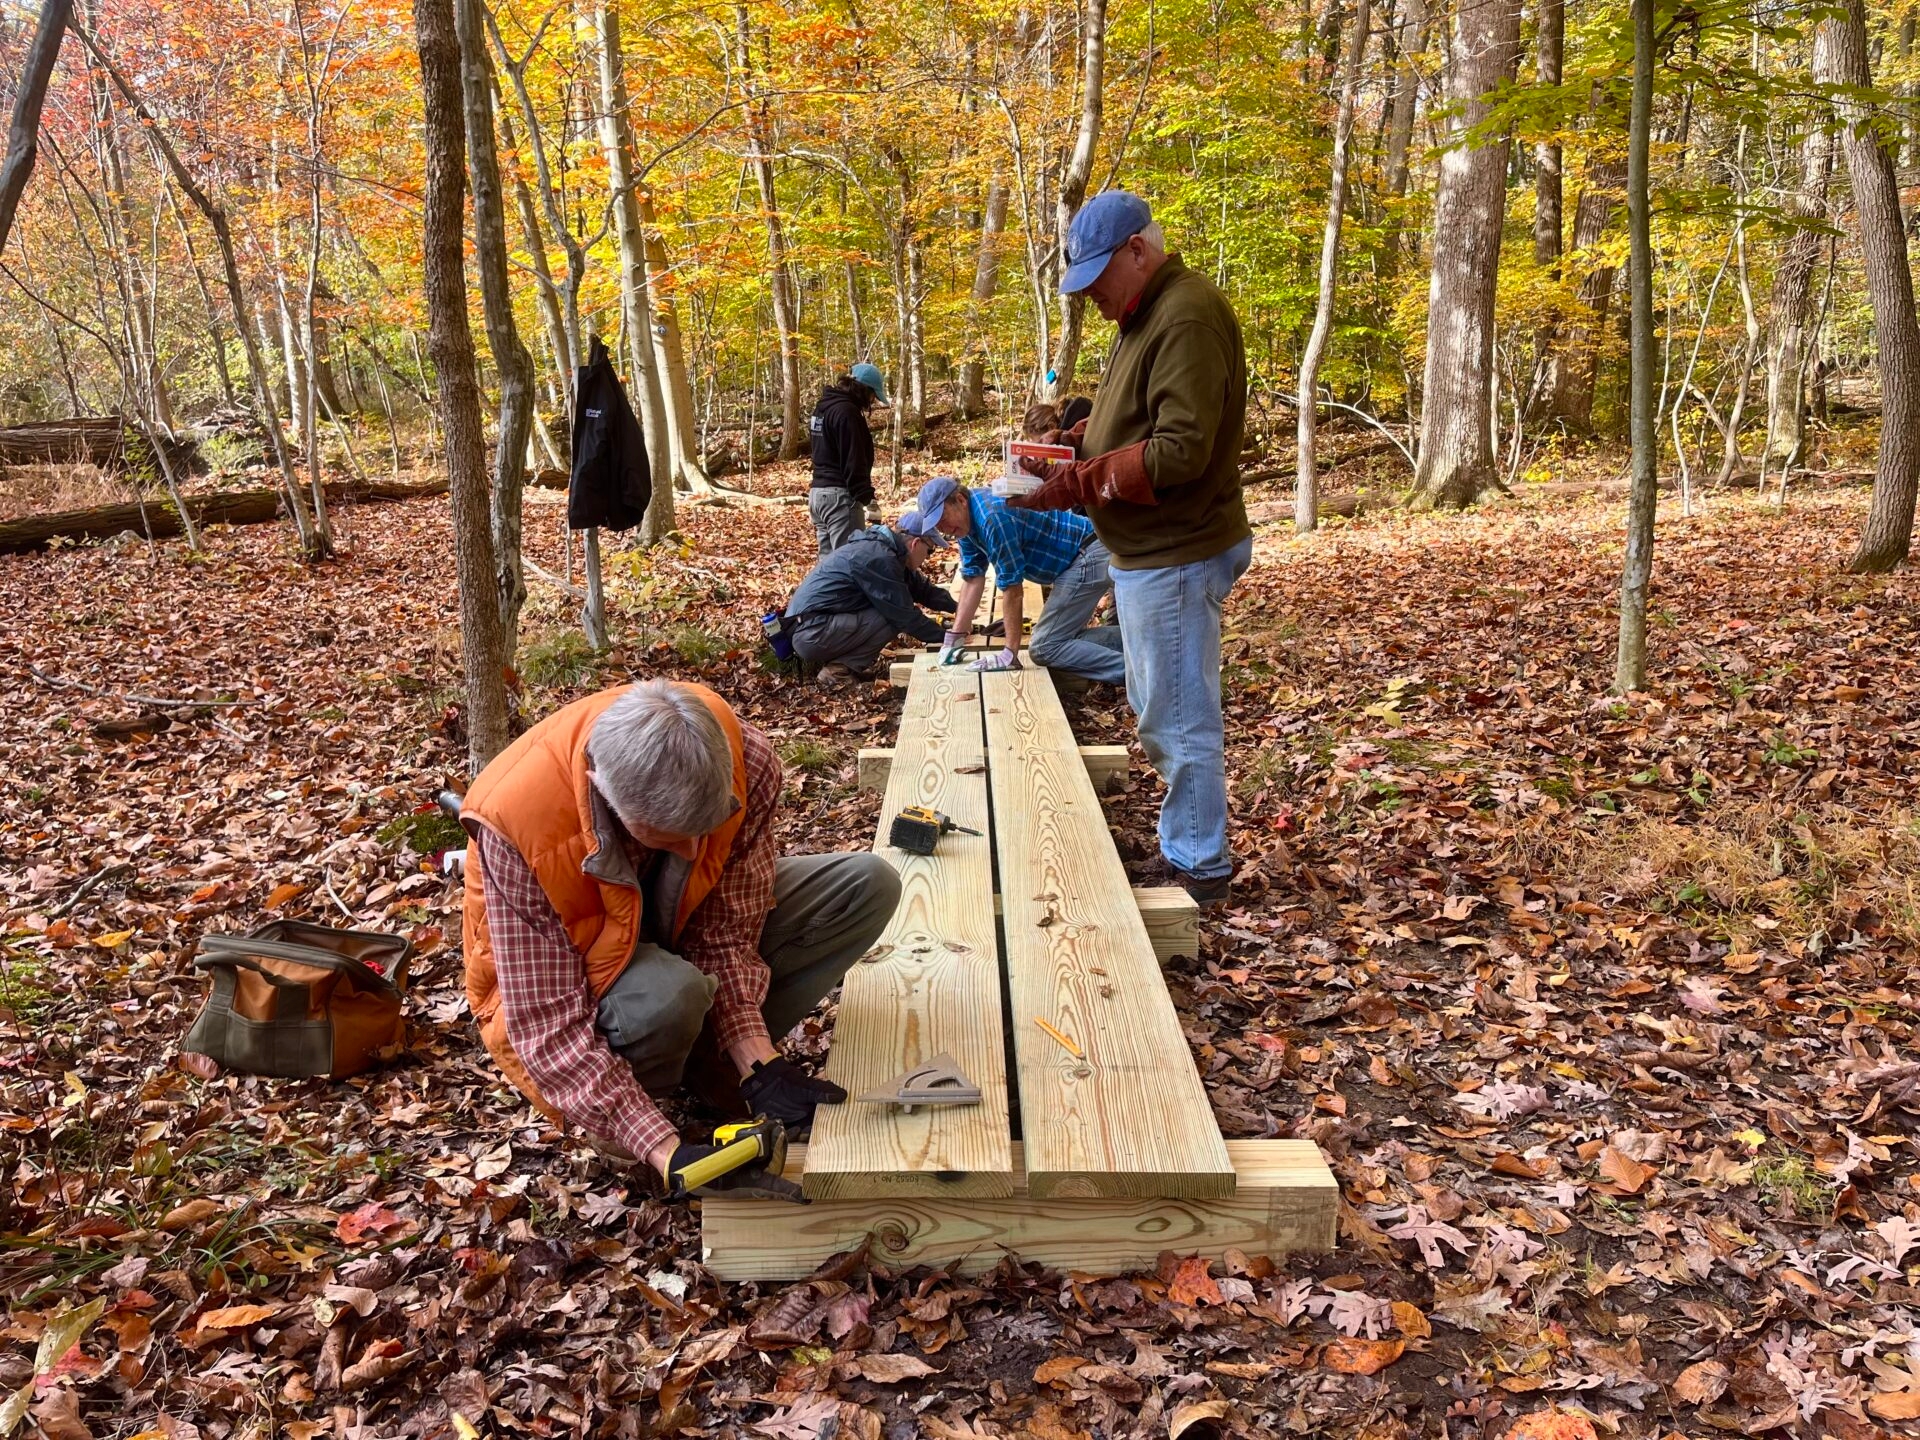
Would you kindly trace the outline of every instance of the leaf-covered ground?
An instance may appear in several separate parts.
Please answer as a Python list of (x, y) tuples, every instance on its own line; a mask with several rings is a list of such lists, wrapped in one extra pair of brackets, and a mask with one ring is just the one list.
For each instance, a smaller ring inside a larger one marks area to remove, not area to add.
[[(693, 1219), (629, 1194), (618, 1174), (541, 1123), (500, 1083), (464, 1016), (457, 891), (431, 864), (447, 833), (425, 806), (462, 763), (451, 565), (440, 503), (344, 511), (349, 555), (309, 572), (269, 526), (214, 534), (205, 560), (130, 545), (0, 559), (0, 1287), (0, 1387), (52, 1437), (560, 1435), (973, 1436), (1877, 1434), (1920, 1414), (1913, 961), (1919, 930), (1914, 581), (1838, 575), (1864, 493), (1802, 493), (1782, 515), (1735, 495), (1661, 523), (1650, 694), (1610, 698), (1619, 503), (1523, 503), (1468, 517), (1370, 517), (1304, 541), (1267, 529), (1229, 615), (1229, 761), (1236, 798), (1237, 901), (1168, 975), (1225, 1132), (1317, 1139), (1344, 1185), (1342, 1246), (1333, 1256), (1188, 1262), (1121, 1279), (1050, 1275), (1011, 1259), (978, 1280), (848, 1265), (801, 1286), (719, 1285), (702, 1271)], [(616, 561), (620, 649), (597, 664), (570, 639), (562, 595), (538, 581), (520, 670), (528, 713), (628, 674), (702, 675), (774, 736), (789, 764), (785, 837), (794, 848), (866, 847), (877, 804), (853, 789), (855, 749), (892, 735), (895, 694), (819, 692), (759, 664), (753, 619), (798, 580), (812, 543), (801, 507), (687, 509), (685, 555)], [(414, 1042), (403, 1064), (343, 1085), (199, 1076), (174, 1060), (203, 988), (189, 966), (196, 938), (283, 915), (400, 929), (415, 938)], [(1131, 786), (1110, 805), (1129, 862), (1148, 856), (1157, 785), (1136, 756)], [(1071, 704), (1083, 741), (1131, 739), (1125, 708), (1100, 694)], [(534, 558), (559, 573), (558, 508), (535, 499)], [(817, 1054), (824, 1016), (794, 1043)]]

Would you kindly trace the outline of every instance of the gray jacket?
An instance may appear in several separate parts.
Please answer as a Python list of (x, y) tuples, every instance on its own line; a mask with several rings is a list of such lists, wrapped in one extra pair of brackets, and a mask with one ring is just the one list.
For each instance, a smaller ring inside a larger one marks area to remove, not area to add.
[(953, 596), (907, 566), (907, 538), (883, 524), (859, 532), (833, 553), (820, 560), (788, 602), (785, 614), (796, 622), (809, 615), (833, 615), (874, 609), (898, 631), (928, 643), (938, 643), (944, 636), (943, 626), (922, 613), (921, 607), (945, 613), (956, 611)]

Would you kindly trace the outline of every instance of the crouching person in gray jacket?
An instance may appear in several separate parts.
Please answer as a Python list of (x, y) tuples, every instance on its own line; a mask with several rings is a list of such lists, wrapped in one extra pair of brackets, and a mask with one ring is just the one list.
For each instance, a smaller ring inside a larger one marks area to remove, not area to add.
[(861, 531), (816, 564), (787, 605), (794, 650), (802, 659), (821, 665), (818, 681), (834, 689), (873, 674), (882, 648), (902, 633), (928, 644), (939, 644), (945, 632), (942, 623), (929, 617), (922, 608), (950, 615), (956, 607), (953, 597), (920, 573), (929, 559), (947, 540), (911, 511), (893, 526), (877, 525)]

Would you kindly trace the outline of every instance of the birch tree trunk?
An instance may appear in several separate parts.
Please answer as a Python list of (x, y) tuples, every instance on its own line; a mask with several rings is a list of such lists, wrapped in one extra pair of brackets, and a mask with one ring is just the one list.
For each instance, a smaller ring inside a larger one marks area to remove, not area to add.
[(756, 96), (752, 62), (752, 31), (748, 8), (743, 4), (736, 6), (740, 74), (746, 91), (748, 161), (756, 176), (768, 239), (770, 279), (775, 324), (779, 339), (779, 380), (781, 404), (780, 459), (790, 459), (800, 454), (807, 434), (803, 429), (797, 307), (771, 158), (772, 142), (771, 129), (763, 103)]
[(600, 0), (597, 9), (601, 110), (599, 119), (602, 144), (606, 154), (622, 270), (624, 318), (635, 400), (646, 441), (653, 484), (651, 500), (640, 530), (642, 544), (653, 544), (675, 528), (672, 452), (654, 347), (644, 238), (636, 193), (619, 17), (614, 0)]
[(987, 311), (997, 288), (1000, 260), (999, 243), (1005, 224), (1009, 199), (1008, 189), (998, 169), (993, 170), (988, 181), (970, 298), (967, 338), (967, 353), (960, 370), (956, 399), (957, 416), (963, 420), (976, 418), (984, 412), (985, 346), (988, 328)]
[[(1056, 203), (1056, 251), (1059, 273), (1065, 273), (1070, 226), (1085, 198), (1101, 130), (1108, 0), (1084, 0), (1081, 17), (1082, 105), (1074, 147), (1062, 171)], [(1081, 345), (1085, 301), (1083, 295), (1060, 295), (1060, 326), (1043, 392), (1045, 398), (1056, 399), (1072, 389)]]
[(1658, 489), (1658, 441), (1656, 407), (1656, 351), (1653, 316), (1652, 251), (1650, 229), (1649, 156), (1653, 89), (1655, 0), (1631, 0), (1634, 63), (1630, 112), (1627, 193), (1630, 240), (1629, 280), (1631, 337), (1630, 420), (1632, 451), (1627, 537), (1621, 586), (1620, 619), (1614, 690), (1621, 694), (1646, 688), (1646, 631)]
[(1466, 144), (1463, 135), (1488, 117), (1490, 92), (1515, 77), (1519, 52), (1520, 0), (1465, 0), (1457, 17), (1449, 92), (1460, 108), (1453, 121), (1454, 146), (1441, 159), (1435, 208), (1420, 452), (1411, 503), (1417, 508), (1464, 507), (1498, 484), (1487, 399), (1493, 380), (1494, 312), (1510, 140), (1505, 133), (1483, 145)]
[(1843, 15), (1820, 22), (1829, 35), (1829, 72), (1814, 77), (1843, 86), (1835, 103), (1844, 125), (1840, 137), (1852, 185), (1872, 309), (1882, 393), (1882, 428), (1870, 513), (1848, 569), (1859, 574), (1887, 572), (1905, 561), (1910, 548), (1920, 476), (1920, 333), (1893, 152), (1874, 123), (1874, 114), (1858, 96), (1873, 85), (1863, 0), (1845, 0)]
[(1352, 36), (1348, 49), (1334, 128), (1327, 216), (1321, 246), (1318, 299), (1313, 324), (1302, 356), (1298, 386), (1295, 530), (1304, 534), (1316, 529), (1318, 494), (1316, 464), (1317, 378), (1332, 327), (1338, 268), (1338, 254), (1346, 200), (1348, 166), (1357, 94), (1368, 36), (1370, 0), (1356, 0)]
[(429, 316), (429, 347), (439, 381), (439, 405), (447, 447), (466, 688), (470, 770), (477, 774), (509, 741), (504, 646), (489, 514), (487, 468), (474, 348), (468, 316), (463, 243), (465, 182), (461, 57), (452, 0), (415, 0), (413, 11), (421, 70), (426, 160), (425, 207), (422, 243), (425, 294)]
[[(1813, 278), (1825, 239), (1821, 229), (1828, 216), (1828, 197), (1834, 160), (1834, 136), (1824, 125), (1812, 125), (1802, 144), (1799, 188), (1782, 207), (1796, 223), (1778, 254), (1770, 299), (1767, 347), (1767, 440), (1762, 455), (1763, 472), (1777, 468), (1782, 479), (1804, 459), (1806, 428), (1805, 384), (1809, 357), (1808, 333), (1815, 314)], [(1822, 24), (1814, 31), (1812, 67), (1814, 75), (1832, 73), (1832, 26)]]
[(534, 365), (515, 324), (509, 275), (505, 209), (494, 130), (493, 79), (480, 7), (484, 0), (452, 0), (459, 52), (464, 125), (474, 226), (474, 247), (489, 346), (500, 381), (500, 404), (490, 506), (495, 592), (499, 600), (503, 654), (516, 654), (518, 617), (527, 595), (522, 559), (523, 486), (534, 399)]

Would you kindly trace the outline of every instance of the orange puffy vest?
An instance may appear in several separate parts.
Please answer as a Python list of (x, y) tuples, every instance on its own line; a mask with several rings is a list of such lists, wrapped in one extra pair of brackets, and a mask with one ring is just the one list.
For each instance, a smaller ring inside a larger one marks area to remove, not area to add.
[[(582, 869), (600, 848), (594, 822), (587, 747), (594, 720), (630, 687), (620, 686), (569, 704), (526, 732), (483, 770), (469, 789), (462, 807), (463, 824), (483, 825), (511, 843), (528, 864), (585, 961), (589, 988), (597, 1000), (626, 968), (640, 933), (644, 901), (638, 890), (601, 881)], [(542, 1095), (509, 1044), (487, 924), (479, 849), (468, 849), (464, 897), (464, 967), (469, 1004), (486, 1045), (507, 1077), (552, 1119), (560, 1118)], [(717, 882), (745, 815), (746, 773), (740, 723), (728, 705), (707, 687), (687, 684), (711, 709), (727, 736), (733, 758), (736, 811), (700, 842), (675, 916), (665, 930), (674, 939)]]

